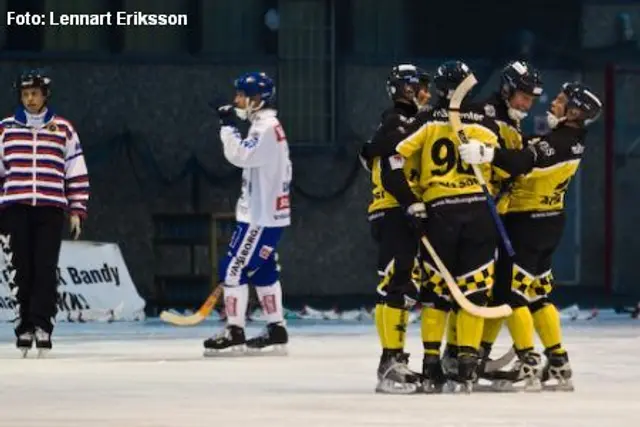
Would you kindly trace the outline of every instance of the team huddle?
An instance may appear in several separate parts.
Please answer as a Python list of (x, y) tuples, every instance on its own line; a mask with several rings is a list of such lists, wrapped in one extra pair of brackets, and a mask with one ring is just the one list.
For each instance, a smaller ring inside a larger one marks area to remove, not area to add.
[[(544, 135), (524, 135), (519, 125), (544, 90), (540, 73), (524, 61), (511, 61), (502, 71), (499, 90), (486, 100), (476, 101), (466, 96), (475, 79), (470, 68), (459, 60), (443, 63), (433, 76), (410, 64), (394, 66), (385, 86), (394, 105), (383, 113), (378, 128), (359, 154), (371, 177), (372, 197), (368, 210), (372, 233), (379, 245), (376, 326), (382, 348), (376, 391), (395, 394), (432, 393), (447, 391), (542, 389), (573, 390), (568, 353), (563, 345), (558, 311), (549, 298), (554, 282), (550, 265), (564, 228), (564, 196), (583, 156), (587, 127), (601, 115), (602, 103), (582, 82), (565, 82), (549, 106), (547, 121), (551, 131)], [(194, 324), (205, 319), (222, 293), (228, 323), (222, 332), (204, 341), (205, 355), (271, 351), (285, 354), (288, 335), (284, 319), (277, 249), (283, 231), (290, 223), (290, 189), (292, 170), (287, 139), (274, 106), (275, 84), (265, 73), (245, 73), (235, 81), (236, 96), (231, 104), (225, 98), (211, 104), (219, 118), (224, 155), (233, 165), (243, 169), (242, 191), (236, 207), (237, 227), (219, 269), (219, 286), (196, 314), (176, 324)], [(23, 153), (11, 154), (12, 132), (21, 133), (19, 144), (67, 143), (67, 163), (79, 157), (77, 135), (47, 135), (62, 129), (44, 121), (49, 81), (36, 72), (23, 75), (18, 86), (25, 112), (4, 133), (5, 160), (20, 162)], [(55, 307), (55, 275), (46, 275), (41, 284), (47, 292), (46, 311), (37, 315), (22, 310), (29, 304), (28, 268), (18, 262), (16, 284), (21, 305), (16, 329), (17, 347), (26, 355), (35, 338), (38, 349), (50, 349), (53, 324), (41, 316)], [(80, 182), (70, 186), (56, 211), (39, 206), (33, 211), (52, 216), (58, 239), (47, 265), (54, 274), (64, 207), (84, 209), (87, 175), (84, 161), (66, 174)], [(408, 354), (404, 351), (409, 309), (421, 303), (421, 336), (424, 348), (421, 373), (408, 368)], [(244, 337), (250, 284), (255, 287), (268, 324), (264, 333), (249, 339)], [(505, 323), (513, 340), (514, 365), (507, 369), (509, 357), (491, 358), (491, 349)], [(46, 178), (34, 148), (29, 150), (30, 179), (38, 182)], [(22, 228), (8, 230), (14, 246), (21, 242)], [(24, 140), (24, 128), (42, 133), (41, 138)], [(544, 357), (533, 348), (536, 332), (544, 347)], [(251, 122), (245, 137), (238, 128), (239, 119)], [(24, 203), (18, 201), (16, 218), (22, 225)], [(6, 171), (5, 194), (16, 172)], [(70, 221), (78, 237), (80, 219)], [(48, 205), (52, 196), (44, 195), (38, 203)], [(36, 184), (29, 184), (29, 192), (36, 191)]]
[[(382, 349), (378, 371), (377, 392), (401, 394), (480, 390), (486, 386), (493, 390), (573, 390), (568, 354), (562, 344), (559, 313), (548, 297), (553, 287), (552, 256), (559, 243), (564, 225), (564, 196), (583, 156), (587, 126), (599, 117), (603, 104), (588, 87), (578, 82), (568, 82), (560, 87), (547, 112), (550, 132), (544, 135), (523, 135), (520, 124), (543, 91), (541, 74), (525, 61), (512, 61), (502, 70), (500, 87), (489, 99), (454, 101), (459, 89), (473, 74), (470, 68), (459, 60), (442, 63), (433, 77), (413, 64), (394, 66), (385, 86), (394, 105), (383, 113), (377, 130), (360, 152), (361, 160), (371, 175), (373, 192), (368, 211), (373, 237), (379, 245), (378, 272), (380, 278), (375, 320)], [(410, 371), (404, 349), (409, 310), (417, 303), (422, 304), (421, 332), (424, 348), (422, 372)], [(504, 323), (508, 327), (517, 359), (510, 369), (491, 359), (491, 349)], [(544, 346), (545, 359), (533, 347), (536, 332)], [(498, 306), (506, 309), (507, 316), (496, 316)], [(454, 116), (461, 124), (461, 131), (452, 125)], [(430, 102), (431, 85), (435, 93), (435, 102)], [(443, 339), (447, 344), (441, 354)]]

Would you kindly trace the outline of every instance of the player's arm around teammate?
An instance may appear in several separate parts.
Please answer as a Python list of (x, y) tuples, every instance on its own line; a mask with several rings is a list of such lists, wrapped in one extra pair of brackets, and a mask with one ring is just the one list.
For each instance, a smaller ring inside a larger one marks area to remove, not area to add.
[[(532, 331), (534, 326), (543, 344), (548, 361), (542, 376), (542, 380), (555, 379), (563, 389), (571, 389), (570, 379), (571, 375), (567, 354), (562, 345), (559, 316), (557, 310), (548, 297), (553, 285), (551, 269), (552, 255), (559, 243), (564, 225), (564, 197), (570, 182), (577, 171), (585, 148), (586, 127), (598, 118), (603, 105), (589, 88), (579, 83), (565, 83), (552, 103), (549, 114), (549, 124), (552, 130), (548, 135), (531, 139), (523, 150), (494, 149), (475, 142), (460, 148), (460, 154), (467, 162), (475, 164), (490, 162), (503, 174), (517, 177), (511, 190), (509, 212), (504, 218), (509, 225), (516, 255), (513, 261), (513, 273), (511, 295), (513, 307), (529, 308), (533, 316), (530, 326), (523, 325), (521, 330), (525, 332), (525, 326)], [(537, 369), (540, 359), (521, 357), (521, 363), (513, 372), (513, 381), (523, 379), (529, 371)], [(530, 340), (531, 351), (533, 347), (533, 336)]]
[[(496, 232), (491, 215), (486, 205), (486, 199), (471, 167), (460, 159), (457, 151), (458, 139), (448, 120), (448, 107), (451, 94), (471, 71), (467, 65), (459, 61), (451, 61), (440, 66), (433, 80), (438, 99), (433, 109), (422, 120), (418, 120), (420, 127), (397, 144), (396, 150), (407, 159), (420, 152), (421, 158), (420, 186), (423, 190), (422, 199), (427, 205), (428, 216), (425, 232), (442, 261), (456, 279), (463, 293), (477, 304), (486, 304), (487, 294), (493, 282), (493, 261), (496, 244)], [(424, 293), (423, 334), (425, 357), (423, 364), (423, 373), (436, 392), (442, 380), (439, 371), (439, 348), (444, 332), (449, 303), (443, 303), (443, 299), (450, 300), (445, 283), (431, 259), (426, 255), (424, 265), (430, 280)], [(457, 313), (456, 321), (457, 329), (456, 344), (459, 349), (457, 356), (459, 369), (453, 375), (453, 380), (467, 387), (474, 376), (477, 363), (483, 320), (454, 306)], [(493, 121), (487, 119), (483, 113), (463, 106), (461, 116), (467, 137), (494, 145), (498, 145), (498, 131)], [(487, 180), (492, 168), (482, 166), (482, 172)]]
[[(502, 149), (523, 149), (523, 138), (520, 125), (535, 101), (543, 92), (541, 73), (527, 62), (518, 60), (509, 62), (502, 70), (499, 89), (480, 105), (486, 115), (494, 120), (499, 128)], [(490, 304), (497, 305), (508, 303), (511, 290), (512, 270), (511, 258), (501, 240), (496, 265), (496, 280), (492, 290)], [(492, 179), (497, 202), (498, 211), (502, 218), (507, 234), (513, 243), (513, 238), (509, 223), (503, 216), (508, 213), (510, 205), (510, 189), (516, 178), (493, 172)], [(514, 338), (516, 349), (528, 349), (531, 345), (532, 333), (523, 331), (519, 325), (525, 324), (532, 325), (530, 313), (525, 309), (515, 307), (515, 312), (506, 322)], [(487, 319), (484, 326), (482, 342), (482, 360), (479, 374), (483, 375), (485, 365), (489, 358), (492, 346), (496, 340), (505, 319)]]

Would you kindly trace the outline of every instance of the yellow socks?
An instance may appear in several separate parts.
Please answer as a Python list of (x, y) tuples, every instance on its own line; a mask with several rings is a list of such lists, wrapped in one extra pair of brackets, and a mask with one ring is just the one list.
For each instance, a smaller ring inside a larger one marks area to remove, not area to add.
[(447, 325), (447, 345), (450, 347), (457, 347), (457, 312), (454, 310), (450, 310), (449, 313)]
[(441, 343), (444, 335), (447, 316), (447, 312), (431, 307), (423, 307), (421, 315), (421, 334), (424, 347), (424, 354), (430, 354), (439, 355)]
[(529, 350), (534, 348), (534, 336), (533, 329), (534, 331), (533, 319), (528, 307), (519, 307), (514, 309), (512, 315), (507, 318), (507, 324), (515, 346), (516, 350)]
[(459, 310), (457, 314), (456, 328), (457, 330), (457, 343), (460, 352), (464, 352), (467, 348), (479, 349), (483, 331), (484, 319), (479, 317), (474, 316), (468, 313), (463, 310)]
[(383, 324), (385, 345), (384, 349), (404, 349), (406, 332), (408, 320), (408, 310), (395, 308), (384, 305), (382, 311)]
[(535, 327), (535, 329), (545, 349), (552, 351), (552, 353), (561, 354), (566, 352), (561, 345), (562, 339), (561, 324), (559, 314), (556, 307), (552, 304), (547, 304), (533, 314), (533, 320)]
[(494, 344), (500, 332), (504, 322), (504, 318), (499, 318), (497, 319), (485, 319), (482, 338), (482, 342), (489, 344)]

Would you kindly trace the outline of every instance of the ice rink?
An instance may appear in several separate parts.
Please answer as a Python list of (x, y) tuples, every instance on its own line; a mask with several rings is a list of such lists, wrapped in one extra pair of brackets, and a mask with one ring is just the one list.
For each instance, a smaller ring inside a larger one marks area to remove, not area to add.
[[(290, 323), (291, 344), (289, 357), (262, 357), (203, 359), (201, 340), (220, 328), (218, 321), (183, 329), (160, 324), (157, 320), (141, 323), (85, 324), (59, 324), (54, 349), (47, 360), (21, 359), (15, 348), (10, 324), (3, 324), (0, 333), (0, 426), (21, 427), (41, 426), (60, 427), (114, 426), (121, 427), (273, 426), (326, 427), (353, 426), (515, 427), (636, 426), (640, 415), (640, 320), (623, 319), (570, 322), (566, 324), (565, 341), (572, 357), (576, 389), (575, 393), (501, 394), (387, 396), (373, 393), (379, 350), (372, 324)], [(413, 324), (408, 334), (412, 368), (420, 369), (421, 347), (418, 324)], [(502, 332), (497, 350), (499, 354), (507, 348), (507, 331)], [(256, 332), (261, 325), (249, 327), (249, 332)]]

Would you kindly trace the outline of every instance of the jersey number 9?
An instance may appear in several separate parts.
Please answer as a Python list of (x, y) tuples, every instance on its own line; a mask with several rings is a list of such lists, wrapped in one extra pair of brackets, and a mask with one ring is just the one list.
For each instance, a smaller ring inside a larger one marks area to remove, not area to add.
[(455, 168), (457, 173), (461, 174), (472, 175), (474, 174), (472, 166), (463, 162), (454, 143), (450, 139), (443, 138), (435, 141), (432, 146), (431, 153), (432, 163), (439, 168), (432, 169), (431, 173), (435, 176), (443, 176), (447, 174)]

